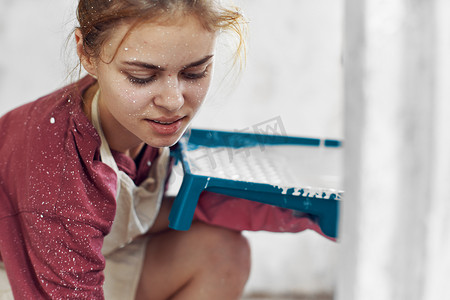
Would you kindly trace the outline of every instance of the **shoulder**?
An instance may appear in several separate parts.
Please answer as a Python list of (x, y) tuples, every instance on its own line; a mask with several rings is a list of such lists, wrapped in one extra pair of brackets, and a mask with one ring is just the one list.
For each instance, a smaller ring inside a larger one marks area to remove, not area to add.
[(81, 194), (91, 193), (95, 194), (100, 181), (105, 185), (101, 190), (109, 196), (110, 185), (115, 187), (115, 179), (110, 173), (108, 169), (101, 166), (95, 159), (100, 144), (100, 140), (95, 129), (82, 111), (82, 92), (94, 82), (84, 79), (78, 82), (62, 88), (33, 102), (20, 107), (8, 113), (0, 119), (0, 181), (11, 197), (25, 201), (19, 201), (22, 205), (33, 206), (43, 202), (40, 200), (45, 194), (50, 208), (62, 197), (62, 190), (71, 198), (83, 198)]
[(49, 130), (66, 127), (69, 122), (74, 120), (81, 123), (90, 123), (84, 115), (81, 108), (82, 100), (82, 93), (95, 82), (91, 77), (86, 77), (81, 80), (61, 88), (34, 101), (21, 106), (7, 113), (0, 118), (0, 140), (3, 141), (9, 137), (14, 136), (15, 141), (19, 137), (23, 135), (31, 138), (41, 131)]
[(23, 172), (38, 163), (45, 164), (53, 163), (68, 156), (79, 149), (92, 153), (100, 143), (97, 133), (81, 109), (83, 90), (89, 86), (89, 81), (84, 77), (82, 80), (62, 88), (54, 92), (15, 109), (0, 118), (0, 168), (0, 173)]
[(92, 136), (96, 134), (95, 129), (91, 126), (89, 121), (82, 111), (82, 93), (86, 89), (93, 83), (93, 79), (86, 77), (79, 81), (62, 88), (25, 105), (19, 107), (5, 114), (0, 120), (0, 152), (5, 148), (22, 148), (28, 144), (32, 144), (33, 147), (43, 143), (48, 145), (58, 141), (67, 136), (68, 132), (76, 127), (81, 127), (88, 134)]

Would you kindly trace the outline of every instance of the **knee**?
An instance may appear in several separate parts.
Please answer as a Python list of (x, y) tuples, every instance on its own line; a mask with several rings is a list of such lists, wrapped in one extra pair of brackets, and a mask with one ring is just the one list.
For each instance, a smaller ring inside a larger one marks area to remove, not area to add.
[(221, 276), (235, 281), (236, 286), (243, 285), (246, 283), (250, 273), (251, 261), (251, 253), (248, 241), (240, 232), (223, 228), (216, 227), (200, 223), (196, 223), (195, 227), (202, 227), (198, 232), (203, 236), (201, 237), (205, 262), (205, 268), (210, 268), (211, 272)]
[(251, 260), (250, 247), (247, 239), (239, 232), (225, 229), (222, 237), (220, 233), (216, 237), (220, 242), (216, 245), (220, 245), (219, 253), (218, 257), (212, 254), (212, 263), (217, 266), (223, 268), (225, 272), (228, 272), (246, 282), (248, 278), (250, 271)]

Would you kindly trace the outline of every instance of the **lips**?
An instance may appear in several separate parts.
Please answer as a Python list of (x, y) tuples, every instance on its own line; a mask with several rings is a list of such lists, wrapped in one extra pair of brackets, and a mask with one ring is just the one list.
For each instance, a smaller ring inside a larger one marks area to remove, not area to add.
[(164, 122), (156, 120), (150, 120), (153, 122), (163, 125), (169, 125), (174, 123), (176, 121), (170, 122)]
[(168, 118), (148, 119), (146, 120), (153, 130), (162, 135), (168, 135), (176, 133), (180, 128), (181, 128), (184, 117), (176, 117), (174, 118)]

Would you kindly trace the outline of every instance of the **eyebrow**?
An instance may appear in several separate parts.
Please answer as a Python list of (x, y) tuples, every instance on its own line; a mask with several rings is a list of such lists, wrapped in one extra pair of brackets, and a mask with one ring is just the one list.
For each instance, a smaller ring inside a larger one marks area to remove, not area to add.
[[(125, 61), (124, 64), (132, 66), (135, 66), (151, 70), (156, 70), (165, 71), (166, 69), (158, 65), (137, 61)], [(208, 55), (203, 58), (197, 61), (196, 61), (184, 66), (182, 69), (186, 69), (202, 65), (210, 60), (214, 55)]]

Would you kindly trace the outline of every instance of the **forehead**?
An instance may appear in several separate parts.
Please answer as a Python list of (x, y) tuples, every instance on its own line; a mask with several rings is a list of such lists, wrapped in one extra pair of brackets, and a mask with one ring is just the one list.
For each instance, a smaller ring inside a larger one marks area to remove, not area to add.
[(163, 65), (169, 63), (176, 64), (177, 62), (184, 63), (185, 60), (200, 58), (213, 53), (215, 45), (216, 34), (204, 28), (200, 22), (195, 17), (187, 16), (172, 22), (159, 23), (155, 22), (149, 22), (140, 24), (134, 27), (130, 24), (121, 24), (115, 29), (103, 50), (103, 54), (107, 57), (116, 59), (135, 60), (142, 60)]

